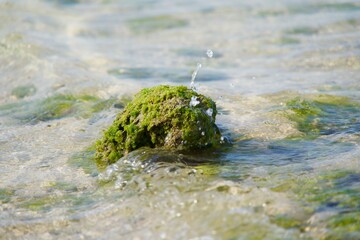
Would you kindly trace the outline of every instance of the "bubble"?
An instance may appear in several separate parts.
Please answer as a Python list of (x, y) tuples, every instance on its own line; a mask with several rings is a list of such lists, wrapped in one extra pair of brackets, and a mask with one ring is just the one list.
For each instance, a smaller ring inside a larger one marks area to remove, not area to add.
[(213, 56), (213, 51), (210, 49), (208, 49), (206, 53), (209, 58), (212, 58)]

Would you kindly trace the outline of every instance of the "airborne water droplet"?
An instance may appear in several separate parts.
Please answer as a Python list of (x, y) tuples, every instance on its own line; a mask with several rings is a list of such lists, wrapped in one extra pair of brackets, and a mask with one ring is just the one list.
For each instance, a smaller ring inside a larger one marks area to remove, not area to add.
[(196, 91), (195, 83), (195, 79), (197, 75), (198, 72), (202, 66), (202, 65), (203, 64), (199, 63), (198, 62), (197, 67), (193, 73), (192, 74), (191, 82), (190, 87), (192, 90)]
[[(202, 64), (201, 63), (197, 63), (197, 66), (195, 70), (193, 71), (191, 81), (190, 88), (195, 91), (197, 91), (196, 87), (195, 86), (195, 80), (198, 73), (198, 72), (202, 66)], [(213, 56), (213, 51), (211, 49), (207, 49), (206, 54), (209, 57), (207, 58), (212, 58)]]
[(208, 49), (206, 53), (209, 58), (212, 58), (213, 56), (213, 51), (210, 49)]

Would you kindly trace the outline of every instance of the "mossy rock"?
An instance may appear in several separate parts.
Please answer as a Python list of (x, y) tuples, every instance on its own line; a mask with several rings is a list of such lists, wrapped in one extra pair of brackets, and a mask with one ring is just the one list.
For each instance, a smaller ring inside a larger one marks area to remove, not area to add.
[(183, 86), (172, 86), (163, 85), (144, 89), (137, 94), (132, 102), (128, 104), (122, 113), (118, 115), (114, 122), (104, 134), (103, 138), (97, 142), (96, 153), (96, 159), (101, 162), (108, 164), (113, 163), (123, 156), (132, 151), (141, 147), (162, 147), (170, 149), (186, 150), (199, 149), (211, 146), (220, 142), (220, 134), (219, 130), (215, 124), (215, 119), (217, 112), (215, 103), (209, 98)]

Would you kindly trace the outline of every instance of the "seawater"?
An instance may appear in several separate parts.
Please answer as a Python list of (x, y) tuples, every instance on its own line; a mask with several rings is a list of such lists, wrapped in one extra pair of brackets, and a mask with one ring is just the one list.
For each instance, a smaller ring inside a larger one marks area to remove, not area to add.
[[(0, 0), (0, 236), (4, 239), (245, 239), (360, 239), (360, 133), (360, 3), (356, 1), (309, 1), (291, 0), (267, 1), (109, 0)], [(221, 147), (207, 151), (185, 153), (148, 149), (139, 149), (110, 166), (97, 166), (93, 160), (94, 143), (139, 89), (161, 84), (189, 85), (198, 62), (203, 66), (195, 75), (196, 90), (216, 100), (218, 111), (216, 122), (223, 134)]]

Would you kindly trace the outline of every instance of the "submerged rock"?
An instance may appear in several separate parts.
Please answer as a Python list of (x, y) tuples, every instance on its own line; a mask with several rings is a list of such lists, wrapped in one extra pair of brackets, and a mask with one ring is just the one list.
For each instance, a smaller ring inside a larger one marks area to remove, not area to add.
[(215, 119), (217, 112), (215, 103), (209, 98), (195, 92), (184, 86), (172, 86), (162, 85), (151, 88), (144, 89), (137, 94), (132, 102), (127, 105), (123, 112), (119, 114), (111, 126), (105, 132), (103, 138), (97, 142), (96, 157), (98, 161), (108, 164), (113, 163), (121, 157), (134, 150), (144, 146), (153, 148), (158, 147), (162, 147), (172, 149), (187, 150), (204, 148), (219, 142), (221, 136), (218, 128), (215, 124)]

